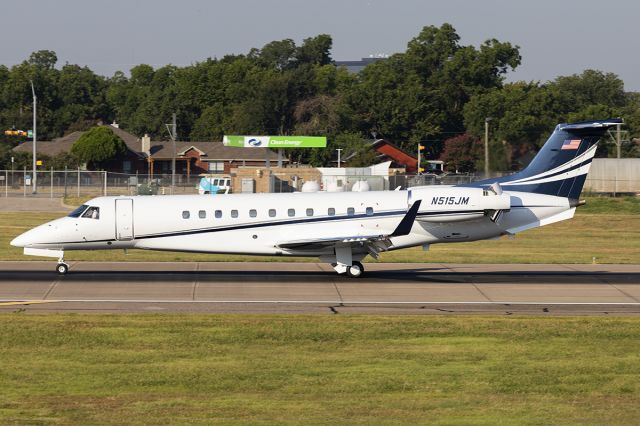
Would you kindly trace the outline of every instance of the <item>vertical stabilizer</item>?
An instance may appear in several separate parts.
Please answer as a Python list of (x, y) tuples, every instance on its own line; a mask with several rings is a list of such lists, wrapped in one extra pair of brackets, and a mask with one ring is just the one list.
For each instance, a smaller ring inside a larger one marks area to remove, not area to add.
[(558, 125), (550, 137), (530, 164), (522, 171), (513, 175), (471, 183), (470, 186), (486, 185), (497, 182), (506, 190), (537, 193), (577, 199), (582, 191), (590, 166), (596, 151), (598, 141), (606, 132), (610, 128), (622, 123), (622, 119), (610, 119), (606, 120), (582, 122), (569, 124), (564, 123)]

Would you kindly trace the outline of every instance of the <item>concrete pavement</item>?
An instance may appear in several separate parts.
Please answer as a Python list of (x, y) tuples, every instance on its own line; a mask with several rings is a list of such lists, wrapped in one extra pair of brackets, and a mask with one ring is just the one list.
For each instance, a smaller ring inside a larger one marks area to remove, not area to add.
[(39, 196), (32, 196), (30, 195), (25, 197), (17, 196), (4, 197), (4, 193), (0, 197), (0, 211), (5, 212), (59, 212), (63, 215), (72, 210), (72, 207), (63, 204), (63, 199), (58, 197), (51, 198), (45, 195)]
[(517, 265), (397, 264), (367, 263), (365, 278), (353, 279), (336, 275), (329, 265), (317, 263), (271, 263), (139, 262), (70, 262), (70, 274), (61, 277), (54, 272), (55, 262), (0, 262), (0, 310), (25, 309), (29, 311), (128, 311), (263, 312), (348, 312), (429, 313), (456, 312), (570, 314), (620, 313), (631, 314), (640, 313), (640, 265)]

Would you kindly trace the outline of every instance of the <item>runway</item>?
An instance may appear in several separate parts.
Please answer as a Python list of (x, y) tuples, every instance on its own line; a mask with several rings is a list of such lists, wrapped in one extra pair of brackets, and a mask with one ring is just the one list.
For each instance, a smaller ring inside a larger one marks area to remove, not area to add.
[(54, 272), (55, 262), (0, 262), (0, 311), (48, 312), (52, 311), (143, 312), (303, 313), (397, 313), (428, 314), (432, 313), (573, 314), (640, 314), (640, 265), (512, 265), (367, 263), (364, 278), (354, 279), (336, 275), (329, 265), (317, 263), (271, 263), (139, 262), (70, 262), (70, 274), (61, 277)]

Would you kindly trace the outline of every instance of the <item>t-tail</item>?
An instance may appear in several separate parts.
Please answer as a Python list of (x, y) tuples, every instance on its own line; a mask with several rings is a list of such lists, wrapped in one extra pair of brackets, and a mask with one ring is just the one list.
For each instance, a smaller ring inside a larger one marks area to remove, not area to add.
[(481, 186), (497, 182), (506, 190), (544, 194), (568, 198), (574, 200), (578, 199), (583, 187), (592, 161), (596, 151), (598, 142), (608, 129), (623, 123), (621, 118), (594, 121), (589, 121), (567, 124), (558, 124), (550, 137), (536, 156), (524, 170), (516, 174), (472, 183), (468, 186)]

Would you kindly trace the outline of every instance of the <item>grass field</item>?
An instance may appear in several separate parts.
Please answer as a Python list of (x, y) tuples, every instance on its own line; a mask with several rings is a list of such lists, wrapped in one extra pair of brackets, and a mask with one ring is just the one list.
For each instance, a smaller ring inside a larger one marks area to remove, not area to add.
[[(640, 198), (625, 197), (617, 198), (594, 198), (587, 199), (587, 205), (578, 209), (575, 219), (520, 233), (514, 240), (507, 239), (462, 243), (433, 245), (428, 253), (416, 248), (384, 253), (379, 261), (388, 262), (510, 263), (592, 263), (595, 257), (595, 263), (640, 263)], [(67, 260), (140, 261), (237, 261), (254, 260), (277, 261), (316, 261), (312, 259), (281, 257), (261, 257), (230, 255), (214, 255), (133, 250), (128, 252), (114, 251), (68, 252), (64, 255)], [(54, 213), (0, 213), (0, 260), (32, 260), (36, 258), (23, 255), (21, 249), (9, 246), (9, 241), (16, 235), (42, 223), (60, 216)]]
[(640, 317), (452, 317), (414, 316), (392, 317), (349, 316), (129, 315), (39, 315), (7, 314), (0, 321), (0, 424), (321, 424), (519, 424), (640, 424)]

